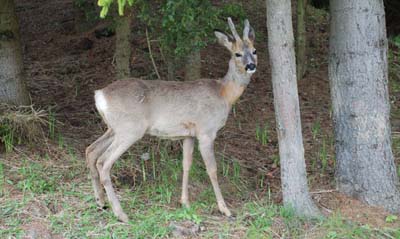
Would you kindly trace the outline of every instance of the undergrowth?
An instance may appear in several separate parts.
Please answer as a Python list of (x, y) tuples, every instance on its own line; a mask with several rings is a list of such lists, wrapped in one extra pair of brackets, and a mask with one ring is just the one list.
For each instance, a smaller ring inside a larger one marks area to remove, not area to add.
[[(256, 182), (244, 177), (244, 171), (239, 164), (223, 158), (219, 158), (219, 179), (226, 201), (236, 216), (234, 220), (229, 220), (218, 212), (214, 194), (198, 150), (194, 151), (194, 163), (190, 173), (190, 208), (180, 207), (179, 200), (181, 191), (182, 153), (174, 149), (175, 143), (160, 141), (145, 148), (146, 157), (133, 149), (116, 163), (113, 169), (113, 182), (125, 211), (130, 219), (128, 224), (119, 223), (110, 209), (99, 209), (96, 205), (84, 159), (72, 148), (65, 145), (58, 149), (61, 153), (54, 155), (44, 155), (16, 160), (17, 156), (0, 164), (0, 184), (2, 188), (0, 196), (0, 238), (20, 238), (27, 234), (26, 229), (31, 223), (40, 223), (50, 230), (52, 237), (58, 235), (64, 238), (175, 238), (176, 225), (184, 225), (189, 224), (191, 228), (197, 228), (190, 236), (194, 238), (399, 238), (400, 229), (376, 228), (351, 222), (343, 218), (338, 214), (333, 214), (325, 219), (311, 221), (295, 216), (293, 210), (274, 203), (269, 189), (264, 197), (259, 198), (254, 190)], [(126, 179), (130, 176), (136, 179)]]
[(45, 136), (43, 132), (43, 127), (47, 122), (47, 113), (43, 110), (37, 110), (32, 107), (34, 106), (13, 106), (5, 104), (0, 104), (0, 142), (4, 147), (6, 152), (12, 151), (14, 146), (18, 144), (27, 143), (37, 142)]

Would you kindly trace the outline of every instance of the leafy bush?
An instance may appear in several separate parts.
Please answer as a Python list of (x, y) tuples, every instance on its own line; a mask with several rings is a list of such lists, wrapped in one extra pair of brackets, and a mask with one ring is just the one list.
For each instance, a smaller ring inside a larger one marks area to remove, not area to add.
[(162, 9), (162, 18), (161, 23), (164, 31), (162, 32), (161, 39), (162, 45), (164, 49), (173, 49), (175, 55), (179, 57), (185, 55), (189, 52), (203, 48), (210, 40), (209, 36), (218, 21), (218, 12), (216, 8), (212, 6), (209, 1), (202, 1), (194, 0), (180, 1), (168, 0)]
[(400, 35), (398, 35), (393, 38), (393, 42), (399, 49), (400, 47)]
[[(158, 0), (149, 1), (145, 0), (118, 0), (118, 10), (120, 15), (123, 15), (123, 11), (127, 4), (138, 9), (138, 16), (140, 20), (146, 24), (149, 29), (160, 34), (158, 38), (162, 48), (168, 55), (178, 58), (185, 56), (194, 50), (198, 50), (204, 47), (209, 43), (214, 41), (213, 29), (218, 28), (227, 29), (226, 19), (229, 17), (244, 20), (245, 14), (243, 8), (240, 4), (231, 3), (216, 7), (208, 0), (168, 0), (164, 1)], [(98, 5), (102, 7), (101, 16), (104, 18), (107, 14), (114, 0), (99, 0)]]

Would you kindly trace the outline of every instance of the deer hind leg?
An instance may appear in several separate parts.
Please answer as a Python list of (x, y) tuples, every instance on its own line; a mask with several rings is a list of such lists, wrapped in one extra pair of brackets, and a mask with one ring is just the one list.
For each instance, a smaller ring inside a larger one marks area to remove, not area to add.
[(98, 159), (111, 144), (113, 136), (113, 133), (111, 129), (108, 129), (105, 133), (92, 144), (86, 148), (86, 155), (87, 165), (90, 171), (94, 192), (97, 204), (101, 207), (104, 207), (105, 201), (104, 199), (105, 197), (104, 191), (100, 183), (100, 179), (98, 171), (96, 165)]
[(183, 142), (183, 171), (182, 188), (182, 192), (181, 201), (182, 205), (188, 207), (190, 206), (189, 201), (188, 187), (189, 177), (189, 172), (192, 164), (193, 156), (194, 142), (194, 138), (185, 138)]
[(115, 133), (113, 141), (107, 149), (100, 157), (97, 162), (97, 167), (100, 176), (100, 180), (104, 187), (109, 201), (111, 205), (113, 211), (115, 215), (120, 221), (124, 222), (128, 222), (128, 217), (123, 211), (112, 185), (110, 174), (111, 169), (116, 160), (136, 141), (143, 137), (145, 131), (144, 129), (136, 130), (132, 132), (128, 129), (119, 133)]
[(215, 160), (214, 151), (214, 139), (215, 137), (206, 136), (202, 136), (200, 137), (199, 138), (199, 146), (202, 157), (205, 163), (206, 169), (211, 181), (214, 191), (219, 209), (219, 211), (229, 217), (232, 215), (230, 211), (227, 207), (222, 195), (218, 182), (217, 175), (217, 165)]

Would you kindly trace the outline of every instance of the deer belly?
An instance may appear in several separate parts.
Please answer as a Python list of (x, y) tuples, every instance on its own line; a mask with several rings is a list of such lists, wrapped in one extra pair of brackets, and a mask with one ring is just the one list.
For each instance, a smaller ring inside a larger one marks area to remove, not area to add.
[(186, 121), (179, 123), (173, 123), (165, 122), (159, 121), (161, 122), (156, 122), (153, 126), (149, 128), (147, 132), (149, 135), (156, 136), (161, 138), (178, 139), (185, 137), (195, 137), (196, 135), (196, 124), (190, 121)]

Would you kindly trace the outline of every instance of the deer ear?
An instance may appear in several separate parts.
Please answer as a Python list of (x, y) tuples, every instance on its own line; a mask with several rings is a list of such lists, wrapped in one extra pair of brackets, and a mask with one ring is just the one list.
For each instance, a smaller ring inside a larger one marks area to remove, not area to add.
[(252, 42), (254, 42), (255, 38), (255, 32), (253, 28), (254, 27), (251, 27), (249, 22), (247, 18), (244, 22), (243, 37), (244, 39), (248, 39), (249, 40)]
[(254, 42), (255, 38), (255, 33), (254, 28), (250, 26), (249, 32), (248, 33), (248, 37), (250, 41)]
[(214, 33), (217, 38), (219, 43), (227, 48), (227, 49), (231, 51), (232, 49), (233, 41), (233, 37), (227, 34), (217, 30), (215, 30)]

